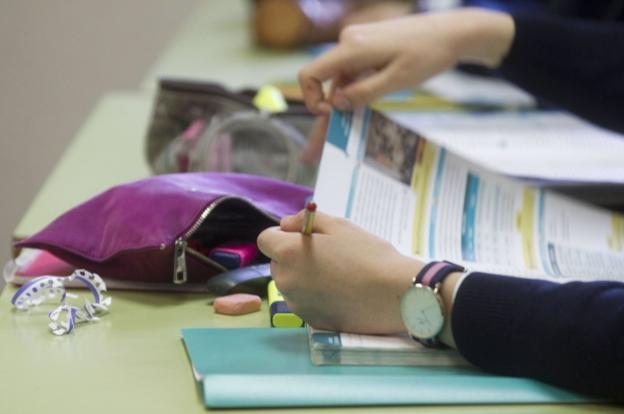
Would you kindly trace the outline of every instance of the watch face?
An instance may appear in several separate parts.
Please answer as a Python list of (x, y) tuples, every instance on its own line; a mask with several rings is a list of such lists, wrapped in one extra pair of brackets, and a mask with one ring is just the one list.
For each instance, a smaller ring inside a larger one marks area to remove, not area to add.
[(429, 286), (416, 285), (406, 291), (401, 300), (401, 312), (403, 320), (410, 334), (420, 339), (427, 339), (432, 338), (439, 334), (443, 326), (444, 318), (442, 311), (442, 305), (437, 296)]

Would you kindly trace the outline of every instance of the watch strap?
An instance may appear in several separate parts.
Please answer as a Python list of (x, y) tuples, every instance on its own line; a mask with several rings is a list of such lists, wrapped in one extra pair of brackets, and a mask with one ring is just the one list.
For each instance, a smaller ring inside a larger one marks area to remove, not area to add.
[(465, 268), (457, 264), (447, 261), (432, 261), (424, 266), (414, 279), (414, 284), (418, 283), (426, 286), (433, 287), (440, 283), (450, 274), (454, 272), (465, 272)]

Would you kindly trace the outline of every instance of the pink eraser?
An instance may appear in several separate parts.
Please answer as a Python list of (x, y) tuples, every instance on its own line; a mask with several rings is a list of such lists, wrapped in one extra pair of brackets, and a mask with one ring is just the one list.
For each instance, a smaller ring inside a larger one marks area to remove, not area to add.
[(257, 295), (241, 293), (224, 296), (216, 298), (213, 303), (213, 307), (216, 313), (230, 315), (241, 315), (246, 314), (260, 310), (261, 304), (261, 298)]
[(258, 251), (257, 244), (250, 242), (236, 242), (228, 243), (217, 246), (210, 250), (208, 256), (228, 269), (234, 269), (250, 265), (256, 258)]

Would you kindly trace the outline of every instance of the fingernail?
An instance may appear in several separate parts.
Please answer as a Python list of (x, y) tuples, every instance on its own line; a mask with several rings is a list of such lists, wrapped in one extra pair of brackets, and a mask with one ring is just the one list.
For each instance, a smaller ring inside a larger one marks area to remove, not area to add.
[(336, 93), (332, 100), (333, 103), (336, 108), (343, 111), (351, 110), (353, 106), (352, 105), (351, 101), (347, 98), (347, 96), (341, 93)]

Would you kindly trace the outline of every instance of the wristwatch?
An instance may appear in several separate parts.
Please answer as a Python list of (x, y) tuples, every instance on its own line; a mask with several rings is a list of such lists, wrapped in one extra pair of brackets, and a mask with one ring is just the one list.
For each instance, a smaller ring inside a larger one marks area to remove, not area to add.
[(433, 261), (424, 266), (413, 280), (413, 286), (406, 290), (401, 299), (401, 313), (403, 321), (409, 333), (415, 340), (428, 347), (437, 347), (441, 346), (438, 336), (444, 325), (444, 306), (439, 291), (442, 281), (450, 274), (456, 272), (466, 272), (465, 267), (446, 261)]

